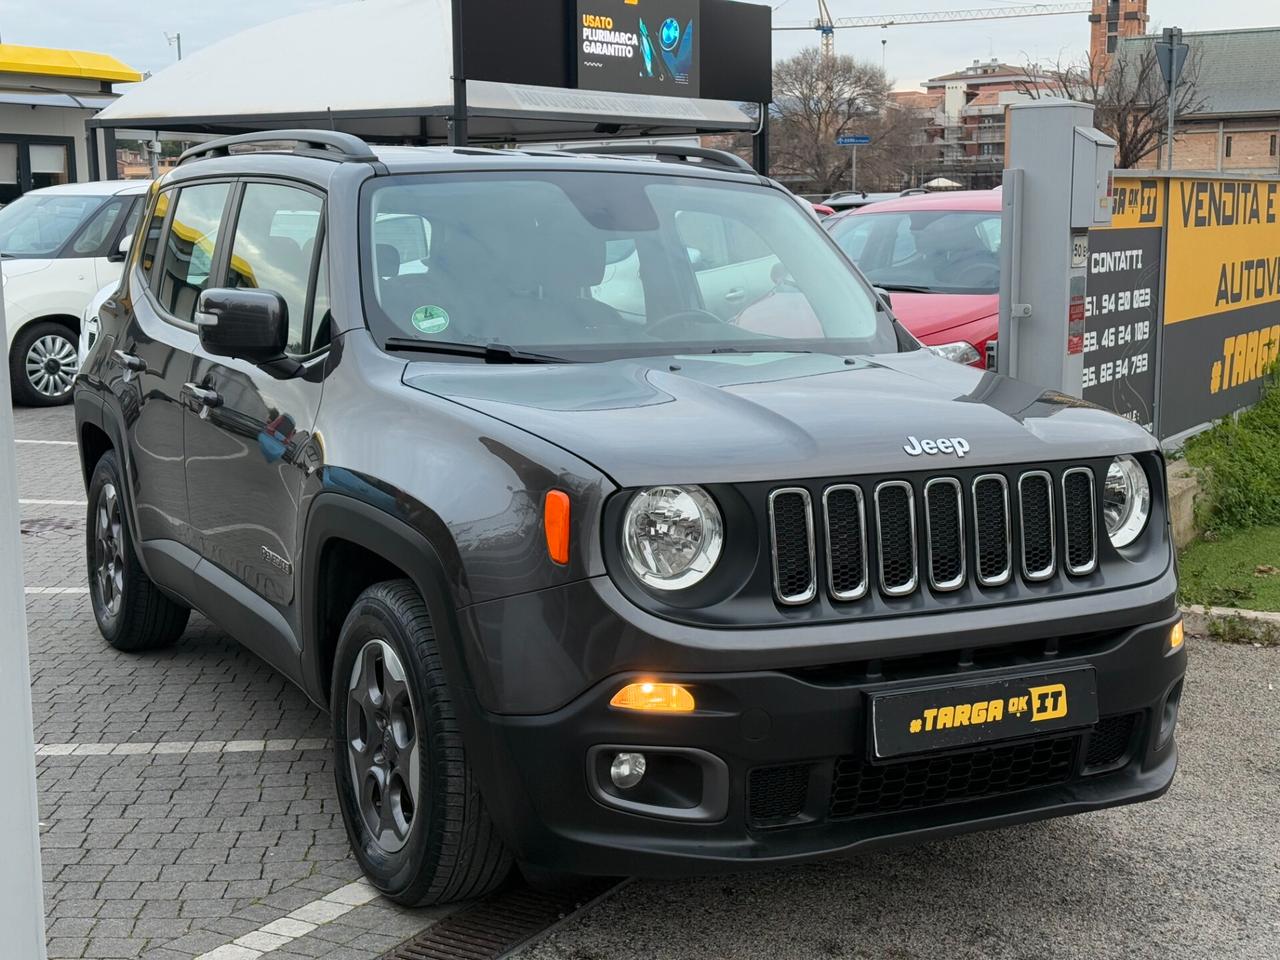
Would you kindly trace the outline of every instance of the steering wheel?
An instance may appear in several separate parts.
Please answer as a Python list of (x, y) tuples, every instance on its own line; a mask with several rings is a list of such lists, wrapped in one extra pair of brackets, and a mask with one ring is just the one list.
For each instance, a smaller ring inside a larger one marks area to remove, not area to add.
[(732, 326), (726, 321), (707, 310), (697, 308), (693, 308), (676, 312), (649, 324), (646, 329), (647, 333), (661, 336), (671, 328), (690, 325), (699, 325)]

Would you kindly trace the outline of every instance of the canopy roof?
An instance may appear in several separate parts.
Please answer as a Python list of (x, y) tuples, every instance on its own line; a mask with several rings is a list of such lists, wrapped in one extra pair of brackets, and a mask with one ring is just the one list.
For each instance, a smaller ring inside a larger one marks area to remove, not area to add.
[[(228, 133), (287, 127), (331, 127), (374, 140), (442, 141), (447, 135), (446, 117), (453, 105), (451, 0), (369, 0), (313, 10), (252, 28), (188, 56), (127, 92), (93, 121), (98, 126)], [(471, 141), (598, 138), (612, 125), (648, 135), (755, 129), (755, 121), (730, 102), (569, 90), (472, 80), (467, 83)]]
[(0, 43), (0, 75), (7, 75), (6, 83), (21, 77), (28, 78), (32, 87), (40, 86), (37, 78), (73, 78), (101, 83), (136, 82), (143, 78), (140, 73), (112, 56), (93, 52), (47, 48)]

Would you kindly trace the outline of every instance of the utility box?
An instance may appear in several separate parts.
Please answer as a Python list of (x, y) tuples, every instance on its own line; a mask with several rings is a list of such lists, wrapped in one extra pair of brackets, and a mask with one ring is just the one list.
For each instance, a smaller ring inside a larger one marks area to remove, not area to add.
[(1115, 141), (1093, 127), (1093, 107), (1073, 101), (1048, 98), (1015, 104), (1007, 112), (1008, 168), (1005, 172), (1003, 194), (1000, 317), (997, 364), (1000, 372), (1079, 398), (1082, 392), (1089, 228), (1110, 224)]

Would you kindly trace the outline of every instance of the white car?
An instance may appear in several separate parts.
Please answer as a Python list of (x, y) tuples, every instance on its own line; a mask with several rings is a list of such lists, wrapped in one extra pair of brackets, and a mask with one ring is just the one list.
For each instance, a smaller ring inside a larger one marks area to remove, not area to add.
[(79, 368), (78, 345), (82, 318), (92, 297), (105, 286), (117, 283), (150, 184), (146, 181), (111, 181), (63, 185), (30, 191), (0, 210), (0, 253), (13, 401), (37, 407), (69, 402), (72, 383)]

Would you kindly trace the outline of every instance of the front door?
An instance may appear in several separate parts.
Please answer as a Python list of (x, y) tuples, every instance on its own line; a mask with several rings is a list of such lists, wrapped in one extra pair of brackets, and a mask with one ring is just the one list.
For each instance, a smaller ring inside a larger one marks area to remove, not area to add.
[[(327, 308), (327, 270), (323, 269), (323, 196), (300, 187), (265, 181), (244, 182), (236, 205), (238, 212), (216, 286), (263, 289), (279, 293), (286, 304), (290, 330), (287, 352), (304, 364), (301, 374), (285, 379), (239, 360), (211, 356), (197, 348), (190, 378), (193, 385), (186, 411), (186, 483), (192, 527), (204, 559), (282, 612), (294, 602), (301, 501), (310, 464), (308, 447), (322, 392)], [(284, 668), (289, 650), (259, 648), (258, 643), (278, 643), (273, 638), (240, 638), (268, 660)]]

